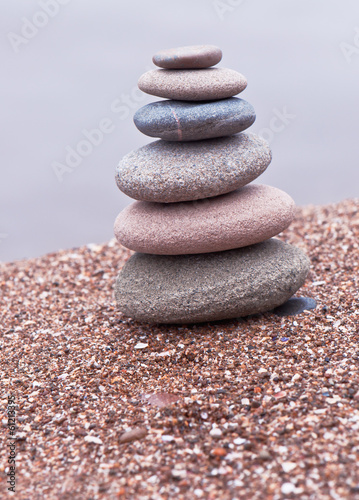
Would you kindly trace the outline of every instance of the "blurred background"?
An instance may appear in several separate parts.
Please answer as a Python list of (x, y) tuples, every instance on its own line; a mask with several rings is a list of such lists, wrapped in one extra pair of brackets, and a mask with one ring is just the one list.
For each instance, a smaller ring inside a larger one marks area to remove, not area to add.
[(248, 88), (240, 95), (254, 105), (258, 118), (250, 130), (268, 139), (273, 150), (273, 162), (259, 181), (276, 186), (288, 192), (298, 204), (326, 204), (358, 196), (359, 186), (358, 90), (359, 76), (359, 0), (205, 0), (157, 1), (137, 0), (18, 0), (14, 2), (2, 2), (0, 8), (1, 105), (0, 260), (7, 261), (41, 255), (51, 251), (110, 240), (115, 217), (131, 200), (119, 191), (114, 180), (115, 167), (123, 155), (153, 140), (137, 131), (132, 121), (135, 110), (154, 99), (135, 89), (139, 76), (152, 67), (151, 56), (160, 49), (193, 44), (216, 44), (223, 50), (224, 56), (220, 66), (235, 69), (248, 77)]

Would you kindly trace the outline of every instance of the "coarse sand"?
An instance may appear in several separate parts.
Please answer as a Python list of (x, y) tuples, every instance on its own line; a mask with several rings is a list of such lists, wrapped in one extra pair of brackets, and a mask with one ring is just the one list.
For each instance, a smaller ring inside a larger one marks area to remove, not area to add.
[(64, 251), (21, 262), (0, 264), (1, 300), (0, 378), (1, 396), (0, 498), (7, 498), (8, 435), (6, 406), (8, 394), (14, 394), (17, 406), (16, 479), (16, 499), (57, 499), (181, 499), (270, 500), (295, 498), (313, 500), (359, 499), (359, 293), (359, 199), (323, 207), (310, 206), (298, 209), (296, 221), (279, 237), (303, 249), (311, 259), (312, 267), (306, 283), (296, 295), (316, 298), (317, 308), (296, 316), (282, 317), (269, 313), (236, 320), (185, 326), (147, 326), (122, 317), (116, 310), (113, 291), (116, 274), (131, 253), (113, 242)]

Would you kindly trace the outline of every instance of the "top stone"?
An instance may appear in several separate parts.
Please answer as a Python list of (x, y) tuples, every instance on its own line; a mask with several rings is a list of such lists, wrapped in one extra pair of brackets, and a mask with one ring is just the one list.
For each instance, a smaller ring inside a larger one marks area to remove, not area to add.
[(153, 56), (153, 62), (156, 66), (167, 69), (199, 69), (211, 67), (219, 63), (222, 58), (222, 52), (218, 47), (211, 45), (196, 45), (194, 46), (189, 46), (163, 50), (160, 51)]

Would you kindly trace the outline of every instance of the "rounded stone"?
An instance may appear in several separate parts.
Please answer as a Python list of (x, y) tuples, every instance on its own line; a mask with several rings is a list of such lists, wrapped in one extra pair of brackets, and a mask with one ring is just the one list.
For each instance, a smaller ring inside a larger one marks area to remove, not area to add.
[(162, 50), (156, 53), (153, 57), (153, 63), (159, 67), (169, 69), (199, 69), (211, 67), (219, 63), (222, 58), (222, 51), (218, 47), (211, 45), (196, 45), (194, 46), (188, 46)]
[(254, 123), (256, 116), (253, 106), (243, 99), (233, 97), (217, 101), (193, 102), (187, 102), (170, 100), (151, 103), (139, 109), (134, 116), (134, 123), (141, 132), (152, 137), (157, 137), (169, 141), (194, 141), (232, 135), (240, 132), (248, 128)]
[(160, 202), (166, 203), (195, 200), (224, 194), (237, 189), (251, 182), (265, 171), (271, 160), (271, 151), (267, 142), (260, 137), (253, 134), (243, 133), (227, 137), (190, 142), (169, 142), (161, 140), (150, 143), (130, 153), (124, 157), (117, 168), (116, 175), (116, 181), (119, 189), (127, 195), (137, 200)]
[(264, 241), (278, 234), (288, 227), (294, 217), (294, 202), (288, 194), (274, 187), (250, 184), (233, 192), (213, 198), (189, 202), (164, 204), (147, 202), (135, 202), (120, 213), (115, 222), (115, 236), (122, 245), (138, 252), (165, 255), (196, 254), (221, 251), (243, 247)]
[(206, 254), (179, 256), (164, 256), (136, 253), (129, 259), (118, 275), (115, 292), (119, 310), (125, 315), (139, 321), (154, 323), (192, 323), (219, 320), (240, 317), (271, 310), (288, 300), (303, 284), (309, 270), (309, 261), (305, 254), (299, 249), (276, 239), (271, 239), (259, 244), (234, 250)]
[(142, 75), (138, 82), (138, 86), (143, 92), (160, 97), (177, 100), (194, 101), (201, 101), (222, 99), (231, 97), (241, 92), (246, 88), (247, 84), (246, 78), (241, 74), (231, 69), (219, 68), (207, 68), (209, 69), (185, 70), (169, 70), (165, 69), (155, 70), (151, 70)]

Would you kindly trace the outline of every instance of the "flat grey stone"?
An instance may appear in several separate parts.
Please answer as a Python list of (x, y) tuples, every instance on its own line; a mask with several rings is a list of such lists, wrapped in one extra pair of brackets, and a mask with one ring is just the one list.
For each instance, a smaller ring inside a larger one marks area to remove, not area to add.
[(206, 68), (208, 69), (182, 70), (171, 70), (167, 69), (151, 70), (142, 75), (138, 82), (138, 86), (143, 92), (160, 97), (177, 100), (194, 101), (201, 101), (222, 99), (231, 97), (243, 91), (247, 85), (247, 80), (243, 75), (234, 70), (223, 68)]
[(240, 132), (248, 128), (254, 123), (256, 116), (253, 106), (243, 99), (233, 97), (217, 101), (192, 102), (176, 101), (170, 100), (151, 103), (139, 109), (134, 116), (134, 123), (139, 130), (146, 135), (163, 139), (169, 141), (194, 141), (232, 135)]
[(161, 50), (154, 55), (152, 60), (154, 64), (162, 68), (171, 69), (192, 69), (207, 68), (218, 64), (222, 58), (222, 51), (218, 47), (211, 45), (197, 45), (193, 46), (188, 46), (170, 49)]
[(271, 239), (261, 243), (239, 249), (206, 254), (177, 256), (164, 256), (136, 253), (127, 262), (118, 275), (115, 290), (116, 299), (119, 309), (124, 315), (139, 321), (154, 323), (192, 323), (240, 317), (268, 311), (284, 303), (302, 286), (309, 270), (309, 261), (306, 255), (299, 249), (276, 239)]
[(119, 189), (127, 195), (138, 200), (168, 203), (201, 199), (231, 192), (251, 182), (265, 171), (271, 160), (271, 151), (267, 141), (253, 134), (242, 133), (237, 135), (200, 141), (179, 143), (160, 140), (151, 143), (130, 153), (124, 157), (117, 168), (116, 175), (116, 181)]

